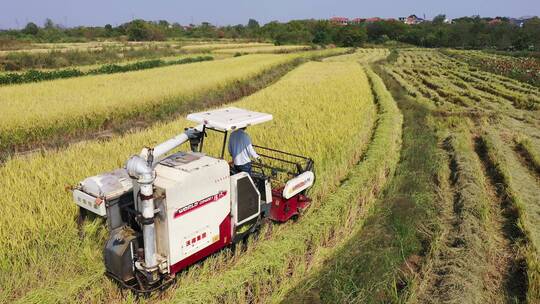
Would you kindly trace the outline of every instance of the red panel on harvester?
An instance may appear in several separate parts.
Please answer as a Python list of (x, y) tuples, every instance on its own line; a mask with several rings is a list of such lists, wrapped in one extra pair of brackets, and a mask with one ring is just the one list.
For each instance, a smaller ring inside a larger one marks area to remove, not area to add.
[(272, 192), (273, 200), (270, 209), (270, 219), (279, 222), (285, 222), (295, 215), (299, 214), (299, 211), (307, 208), (312, 200), (301, 194), (297, 194), (289, 199), (285, 199), (282, 194), (283, 188), (273, 189)]
[(231, 243), (232, 239), (231, 237), (232, 233), (231, 226), (231, 218), (228, 214), (222, 222), (219, 227), (219, 233), (220, 237), (219, 240), (186, 258), (171, 266), (170, 270), (171, 274), (176, 273), (187, 267), (208, 256), (218, 251)]

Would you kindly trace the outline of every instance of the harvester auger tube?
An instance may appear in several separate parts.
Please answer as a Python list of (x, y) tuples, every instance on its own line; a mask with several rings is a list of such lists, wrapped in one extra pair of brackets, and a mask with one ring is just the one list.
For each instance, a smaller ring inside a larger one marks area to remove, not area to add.
[(137, 268), (144, 269), (147, 275), (147, 281), (151, 284), (159, 280), (159, 276), (157, 274), (157, 270), (158, 263), (156, 255), (156, 241), (155, 236), (154, 213), (153, 187), (154, 177), (153, 169), (149, 166), (148, 162), (143, 159), (139, 156), (133, 156), (126, 162), (126, 169), (131, 177), (135, 179), (139, 185), (140, 189), (139, 197), (142, 205), (142, 221), (144, 249), (144, 264), (139, 264)]
[[(224, 157), (228, 135), (237, 130), (267, 122), (273, 119), (271, 114), (230, 107), (222, 109), (190, 114), (187, 118), (201, 125), (185, 129), (181, 133), (153, 147), (144, 147), (139, 155), (131, 156), (122, 168), (87, 178), (73, 189), (73, 197), (76, 204), (85, 210), (106, 218), (109, 236), (103, 252), (106, 274), (120, 285), (140, 295), (163, 289), (172, 284), (177, 273), (227, 247), (243, 241), (258, 231), (262, 222), (286, 222), (295, 217), (310, 205), (311, 200), (306, 193), (314, 184), (313, 160), (308, 157), (254, 145), (263, 161), (254, 165), (251, 173), (237, 171)], [(204, 140), (207, 132), (217, 132), (223, 135), (221, 156), (212, 156), (203, 152)], [(189, 150), (171, 152), (184, 143), (189, 143)]]

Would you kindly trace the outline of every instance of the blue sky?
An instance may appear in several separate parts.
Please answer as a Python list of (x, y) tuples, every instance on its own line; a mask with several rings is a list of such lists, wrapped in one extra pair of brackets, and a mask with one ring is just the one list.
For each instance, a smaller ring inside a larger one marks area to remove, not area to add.
[(414, 13), (421, 17), (425, 14), (429, 18), (444, 12), (451, 18), (478, 14), (484, 16), (506, 16), (519, 17), (525, 15), (540, 15), (540, 0), (452, 0), (448, 1), (420, 0), (397, 1), (381, 0), (370, 1), (338, 0), (333, 1), (311, 0), (207, 0), (184, 1), (164, 0), (87, 0), (83, 1), (55, 0), (0, 0), (0, 28), (8, 28), (21, 27), (29, 21), (42, 25), (45, 18), (50, 17), (57, 23), (69, 26), (80, 25), (102, 25), (109, 23), (116, 25), (137, 18), (152, 20), (163, 19), (184, 24), (206, 21), (219, 25), (246, 23), (249, 18), (254, 18), (263, 23), (274, 20), (285, 21), (293, 19), (316, 18), (328, 18), (332, 16), (359, 17), (398, 17)]

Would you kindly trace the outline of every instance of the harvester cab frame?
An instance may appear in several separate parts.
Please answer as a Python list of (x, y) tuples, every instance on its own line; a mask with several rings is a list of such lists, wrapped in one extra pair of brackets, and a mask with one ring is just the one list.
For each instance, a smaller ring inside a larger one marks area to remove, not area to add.
[[(272, 120), (272, 115), (233, 107), (190, 114), (186, 118), (200, 124), (196, 127), (186, 128), (184, 132), (152, 148), (143, 148), (140, 154), (130, 157), (123, 168), (84, 179), (73, 191), (73, 199), (82, 212), (91, 212), (106, 218), (110, 236), (104, 248), (104, 261), (107, 275), (124, 287), (138, 293), (147, 293), (164, 288), (172, 282), (176, 273), (212, 254), (243, 239), (258, 228), (262, 220), (267, 218), (275, 222), (285, 222), (300, 215), (311, 203), (306, 193), (312, 186), (315, 180), (313, 160), (308, 157), (261, 146), (254, 145), (264, 162), (253, 164), (253, 173), (235, 172), (224, 158), (228, 134), (237, 129), (252, 126)], [(202, 152), (208, 131), (224, 134), (220, 157), (212, 157)], [(185, 142), (190, 142), (190, 151), (170, 153)]]
[[(204, 125), (202, 131), (193, 136), (190, 142), (192, 151), (203, 153), (204, 142), (209, 130), (223, 135), (222, 145), (219, 158), (225, 159), (225, 153), (229, 134), (238, 129), (249, 127), (272, 120), (274, 118), (269, 114), (249, 111), (237, 108), (227, 108), (219, 110), (190, 114), (186, 117), (190, 120)], [(253, 171), (252, 178), (256, 179), (265, 178), (272, 178), (276, 185), (285, 178), (290, 178), (295, 177), (305, 172), (314, 170), (314, 162), (311, 158), (304, 156), (287, 152), (280, 150), (259, 145), (253, 144), (261, 158), (265, 162), (257, 162), (253, 163)], [(280, 180), (279, 175), (285, 175)], [(233, 166), (231, 161), (231, 171)]]

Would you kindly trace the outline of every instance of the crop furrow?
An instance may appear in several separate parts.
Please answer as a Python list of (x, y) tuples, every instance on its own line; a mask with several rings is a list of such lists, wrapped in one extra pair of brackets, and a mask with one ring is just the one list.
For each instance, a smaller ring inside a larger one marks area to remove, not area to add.
[(518, 214), (510, 198), (506, 192), (504, 178), (487, 154), (487, 147), (481, 137), (475, 137), (475, 149), (482, 163), (482, 171), (487, 180), (486, 189), (491, 202), (490, 211), (491, 230), (494, 234), (493, 237), (496, 245), (491, 262), (491, 266), (495, 270), (494, 283), (491, 287), (496, 291), (503, 290), (505, 302), (520, 303), (524, 302), (526, 297), (527, 283), (527, 272), (525, 259), (518, 250), (520, 243), (524, 236), (522, 231), (518, 228)]
[(481, 263), (486, 251), (482, 241), (486, 239), (481, 222), (481, 204), (485, 203), (482, 190), (475, 181), (474, 168), (470, 168), (471, 162), (467, 155), (462, 154), (466, 144), (466, 140), (458, 136), (450, 136), (443, 142), (443, 147), (447, 153), (450, 174), (448, 183), (452, 194), (452, 199), (448, 201), (441, 214), (442, 218), (443, 233), (441, 233), (441, 240), (430, 274), (425, 277), (431, 282), (419, 300), (423, 303), (456, 303), (464, 300), (471, 303), (480, 302), (482, 298), (481, 290), (485, 288)]
[(521, 162), (523, 166), (529, 169), (531, 173), (537, 177), (537, 182), (538, 180), (540, 184), (540, 155), (535, 149), (532, 142), (526, 138), (517, 139), (517, 141), (514, 149), (518, 155)]
[(527, 168), (520, 162), (519, 157), (513, 150), (512, 146), (502, 141), (499, 134), (494, 130), (488, 128), (480, 139), (481, 146), (485, 153), (491, 167), (493, 167), (496, 173), (495, 177), (500, 180), (499, 186), (502, 187), (510, 205), (509, 210), (516, 215), (515, 224), (512, 228), (520, 231), (522, 237), (515, 241), (520, 254), (524, 257), (525, 263), (522, 267), (526, 274), (525, 287), (523, 291), (528, 303), (537, 303), (540, 299), (540, 265), (539, 261), (540, 235), (540, 230), (537, 224), (540, 219), (540, 184), (536, 183), (535, 178)]

